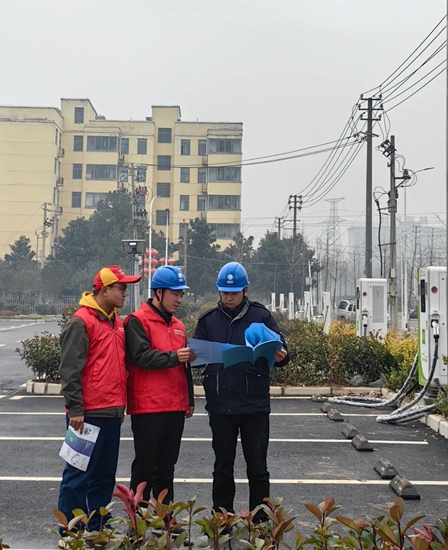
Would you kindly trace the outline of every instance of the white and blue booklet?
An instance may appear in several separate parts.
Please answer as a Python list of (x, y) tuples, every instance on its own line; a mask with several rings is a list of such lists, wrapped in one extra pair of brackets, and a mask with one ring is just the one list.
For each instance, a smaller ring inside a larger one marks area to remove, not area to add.
[(243, 362), (249, 362), (253, 364), (261, 357), (266, 358), (270, 369), (273, 368), (275, 362), (274, 355), (276, 350), (281, 350), (283, 345), (279, 334), (265, 326), (264, 323), (252, 323), (245, 332), (245, 337), (246, 345), (236, 345), (224, 343), (212, 342), (191, 338), (189, 340), (189, 346), (197, 356), (197, 359), (191, 363), (192, 367), (212, 363), (223, 363), (225, 368)]
[(86, 471), (92, 455), (94, 447), (98, 437), (100, 429), (99, 427), (88, 423), (84, 423), (83, 432), (75, 431), (70, 425), (66, 433), (65, 439), (62, 445), (59, 455), (61, 457), (68, 463), (79, 470)]

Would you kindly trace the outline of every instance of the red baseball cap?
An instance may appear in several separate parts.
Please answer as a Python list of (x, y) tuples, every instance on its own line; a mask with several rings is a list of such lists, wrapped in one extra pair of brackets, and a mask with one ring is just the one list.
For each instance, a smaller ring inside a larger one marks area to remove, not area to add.
[(141, 276), (129, 276), (125, 274), (119, 265), (113, 265), (102, 268), (95, 276), (93, 286), (94, 290), (98, 290), (106, 286), (109, 286), (117, 282), (127, 284), (137, 283), (141, 280)]

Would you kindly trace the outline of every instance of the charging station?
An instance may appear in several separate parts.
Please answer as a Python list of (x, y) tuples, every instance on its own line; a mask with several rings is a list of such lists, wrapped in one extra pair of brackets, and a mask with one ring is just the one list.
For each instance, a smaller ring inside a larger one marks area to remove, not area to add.
[(356, 304), (356, 332), (359, 337), (366, 336), (373, 332), (374, 335), (385, 336), (388, 330), (387, 309), (387, 279), (367, 278), (362, 278), (357, 281)]
[(447, 333), (446, 324), (447, 320), (446, 301), (446, 278), (447, 272), (446, 267), (432, 267), (421, 268), (418, 273), (418, 323), (419, 345), (419, 383), (423, 386), (427, 381), (435, 357), (436, 343), (434, 336), (438, 335), (437, 362), (433, 378), (432, 387), (438, 387), (437, 380), (441, 386), (447, 386)]

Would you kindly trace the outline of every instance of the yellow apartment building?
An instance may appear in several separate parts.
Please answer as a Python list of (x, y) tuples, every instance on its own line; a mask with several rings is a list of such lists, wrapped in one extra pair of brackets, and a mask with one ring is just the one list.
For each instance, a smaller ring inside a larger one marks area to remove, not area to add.
[(90, 217), (98, 202), (110, 191), (125, 189), (137, 196), (135, 211), (145, 232), (151, 216), (153, 229), (165, 233), (167, 224), (170, 241), (177, 243), (182, 226), (190, 220), (199, 217), (216, 226), (217, 241), (225, 249), (241, 226), (241, 197), (242, 123), (182, 122), (179, 106), (153, 106), (151, 115), (141, 120), (109, 120), (98, 114), (89, 99), (61, 99), (61, 108), (45, 107), (0, 107), (0, 258), (10, 251), (9, 245), (22, 235), (29, 237), (39, 258), (57, 253), (57, 245), (67, 224), (78, 217)]

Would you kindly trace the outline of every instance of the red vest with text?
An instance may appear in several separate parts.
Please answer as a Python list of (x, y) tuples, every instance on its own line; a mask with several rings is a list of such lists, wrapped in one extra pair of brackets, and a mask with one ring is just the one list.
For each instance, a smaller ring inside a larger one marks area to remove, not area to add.
[(86, 327), (89, 343), (87, 361), (81, 372), (82, 394), (85, 411), (113, 407), (124, 407), (126, 403), (126, 386), (127, 376), (125, 360), (125, 336), (123, 322), (116, 313), (113, 327), (108, 319), (100, 319), (97, 311), (88, 307), (81, 307), (72, 315), (82, 319)]
[[(185, 372), (185, 367), (182, 363), (173, 368), (161, 369), (147, 369), (135, 366), (127, 354), (128, 380), (128, 399), (127, 414), (137, 414), (163, 412), (187, 411), (189, 407), (188, 387)], [(163, 352), (174, 352), (181, 348), (185, 347), (185, 326), (179, 319), (172, 317), (169, 326), (148, 304), (143, 303), (141, 308), (126, 318), (125, 325), (132, 315), (138, 319), (149, 338), (151, 349)]]

